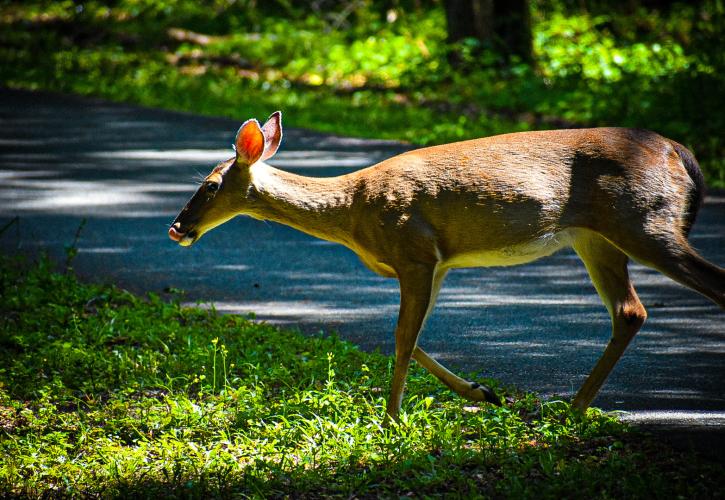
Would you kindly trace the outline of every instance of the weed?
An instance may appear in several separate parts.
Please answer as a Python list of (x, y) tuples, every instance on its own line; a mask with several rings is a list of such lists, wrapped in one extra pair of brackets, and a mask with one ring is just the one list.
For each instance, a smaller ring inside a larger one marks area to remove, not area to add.
[(72, 272), (72, 263), (77, 255), (78, 251), (78, 242), (83, 229), (87, 223), (87, 219), (84, 217), (80, 222), (78, 227), (75, 232), (73, 241), (69, 244), (64, 247), (66, 255), (66, 260), (64, 266), (66, 272)]
[(453, 395), (423, 370), (412, 368), (408, 394), (400, 424), (384, 427), (384, 398), (389, 382), (389, 358), (364, 352), (333, 336), (304, 336), (243, 318), (163, 301), (153, 294), (141, 299), (115, 287), (80, 284), (72, 273), (55, 273), (45, 258), (34, 264), (3, 256), (0, 260), (0, 495), (17, 496), (205, 497), (210, 496), (397, 496), (412, 493), (418, 496), (456, 495), (470, 497), (620, 497), (661, 496), (712, 497), (723, 490), (723, 468), (677, 453), (631, 432), (614, 417), (594, 408), (582, 416), (562, 401), (540, 401), (535, 395), (512, 392), (504, 407), (474, 406)]

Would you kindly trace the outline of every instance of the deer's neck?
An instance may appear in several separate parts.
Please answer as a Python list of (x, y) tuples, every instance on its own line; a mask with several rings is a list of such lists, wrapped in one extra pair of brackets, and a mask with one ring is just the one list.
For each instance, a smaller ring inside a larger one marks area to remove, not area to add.
[(253, 216), (287, 225), (322, 239), (338, 242), (349, 246), (351, 242), (350, 233), (350, 208), (352, 201), (352, 186), (345, 176), (326, 178), (315, 178), (302, 176), (276, 169), (260, 162), (251, 167), (251, 182), (249, 195), (255, 198), (253, 205)]

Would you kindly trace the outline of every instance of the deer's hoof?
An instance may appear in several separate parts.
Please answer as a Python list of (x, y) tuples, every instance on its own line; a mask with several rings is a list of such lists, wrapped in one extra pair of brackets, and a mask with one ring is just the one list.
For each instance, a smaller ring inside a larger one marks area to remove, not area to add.
[(475, 382), (471, 382), (471, 390), (473, 398), (478, 401), (485, 401), (490, 403), (496, 406), (500, 406), (502, 405), (501, 401), (491, 388), (487, 386), (479, 384)]

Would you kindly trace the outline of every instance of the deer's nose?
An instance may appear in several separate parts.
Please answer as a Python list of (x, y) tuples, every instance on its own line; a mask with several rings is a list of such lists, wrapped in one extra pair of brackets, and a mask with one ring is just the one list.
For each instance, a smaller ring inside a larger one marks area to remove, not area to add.
[(180, 223), (177, 222), (170, 227), (168, 231), (168, 234), (171, 239), (177, 242), (181, 240), (183, 237), (185, 233), (184, 233), (179, 230), (180, 228)]

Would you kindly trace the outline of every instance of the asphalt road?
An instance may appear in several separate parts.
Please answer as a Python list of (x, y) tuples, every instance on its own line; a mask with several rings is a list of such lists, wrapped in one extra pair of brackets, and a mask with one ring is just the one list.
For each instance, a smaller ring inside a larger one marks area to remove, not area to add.
[[(112, 282), (132, 290), (162, 293), (172, 287), (187, 290), (186, 301), (212, 302), (221, 312), (255, 312), (258, 319), (310, 331), (334, 331), (365, 349), (392, 352), (398, 297), (396, 282), (372, 275), (349, 250), (275, 224), (240, 217), (208, 234), (190, 249), (181, 248), (166, 237), (167, 226), (193, 191), (198, 173), (206, 174), (216, 162), (232, 156), (231, 144), (239, 123), (247, 117), (241, 107), (238, 120), (210, 118), (117, 104), (86, 98), (0, 89), (0, 227), (19, 217), (0, 237), (3, 252), (48, 252), (62, 257), (64, 245), (71, 243), (82, 219), (88, 220), (80, 235), (74, 268), (86, 279)], [(419, 342), (429, 353), (453, 369), (478, 372), (548, 396), (571, 397), (602, 352), (610, 333), (610, 321), (578, 258), (569, 250), (531, 264), (509, 268), (468, 269), (451, 272)], [(631, 265), (631, 275), (650, 317), (594, 403), (602, 408), (632, 411), (631, 418), (673, 421), (709, 422), (721, 426), (725, 420), (725, 314), (704, 298), (639, 265)], [(282, 146), (271, 164), (311, 177), (336, 175), (367, 166), (410, 148), (393, 142), (344, 138), (287, 128)], [(712, 262), (725, 266), (725, 193), (709, 194), (690, 240)]]

